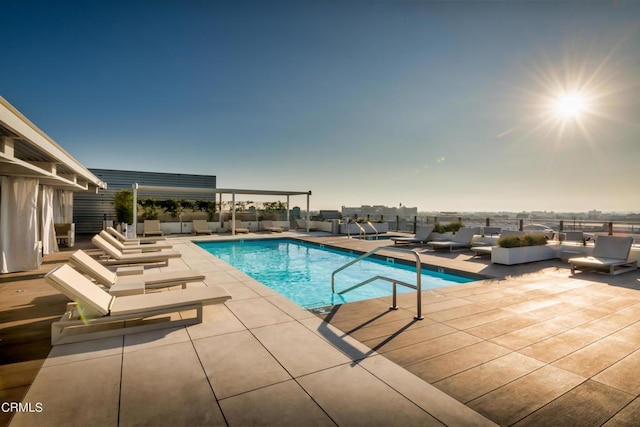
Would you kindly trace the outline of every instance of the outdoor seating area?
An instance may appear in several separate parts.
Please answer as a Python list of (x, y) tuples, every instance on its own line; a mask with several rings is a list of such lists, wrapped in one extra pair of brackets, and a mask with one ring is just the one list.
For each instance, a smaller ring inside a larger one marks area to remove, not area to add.
[[(157, 403), (152, 414), (175, 424), (186, 409), (193, 425), (212, 415), (203, 408), (220, 408), (228, 426), (243, 425), (259, 420), (268, 424), (283, 422), (282, 413), (267, 408), (296, 407), (297, 421), (313, 422), (319, 408), (338, 425), (351, 425), (350, 417), (363, 410), (369, 423), (381, 419), (375, 408), (389, 415), (404, 407), (399, 418), (422, 425), (435, 418), (445, 425), (510, 425), (519, 420), (534, 424), (560, 420), (569, 412), (583, 425), (592, 425), (590, 420), (617, 420), (625, 425), (635, 419), (635, 399), (640, 393), (618, 379), (634, 364), (634, 325), (638, 318), (640, 279), (638, 272), (611, 277), (586, 273), (572, 280), (569, 266), (556, 260), (513, 267), (498, 266), (472, 259), (472, 253), (418, 252), (426, 264), (465, 270), (497, 278), (428, 292), (423, 295), (424, 320), (415, 322), (415, 299), (409, 295), (401, 297), (399, 311), (388, 311), (388, 297), (339, 306), (317, 317), (295, 306), (225, 264), (194, 249), (186, 237), (170, 237), (171, 243), (184, 256), (171, 259), (170, 272), (202, 266), (205, 280), (194, 288), (223, 285), (232, 299), (202, 307), (202, 323), (197, 322), (197, 308), (191, 309), (193, 325), (165, 328), (181, 308), (167, 307), (160, 329), (126, 335), (115, 344), (116, 337), (85, 339), (121, 317), (146, 315), (163, 301), (141, 299), (158, 294), (179, 294), (181, 289), (127, 296), (114, 297), (80, 274), (78, 259), (94, 270), (100, 270), (94, 259), (77, 251), (71, 253), (73, 269), (68, 266), (48, 276), (60, 288), (97, 312), (104, 311), (104, 301), (120, 301), (114, 311), (79, 335), (81, 342), (55, 345), (23, 401), (44, 401), (48, 406), (46, 425), (54, 425), (69, 413), (99, 398), (105, 409), (101, 418), (82, 416), (86, 423), (93, 424), (116, 417), (125, 424), (141, 418), (132, 408), (138, 407), (132, 389)], [(115, 368), (123, 373), (116, 386), (98, 394), (80, 385), (89, 368), (93, 375), (113, 381), (106, 373)], [(344, 239), (341, 246), (362, 252), (391, 242)], [(281, 390), (289, 377), (314, 398), (313, 406), (300, 400), (299, 394)], [(75, 339), (73, 320), (56, 322), (54, 334), (62, 340)], [(54, 399), (46, 390), (63, 379), (79, 385)], [(37, 422), (39, 414), (15, 414), (12, 425)], [(165, 267), (147, 267), (141, 277), (162, 277)], [(292, 376), (272, 377), (277, 365), (269, 361), (273, 356)], [(189, 378), (189, 400), (174, 391)], [(593, 367), (591, 355), (602, 351), (604, 345), (608, 356)], [(176, 371), (176, 376), (157, 376), (157, 370), (166, 367)], [(308, 237), (315, 242), (335, 242), (335, 237)], [(199, 386), (209, 378), (216, 395)], [(365, 399), (360, 399), (363, 383), (373, 392)], [(420, 407), (416, 413), (401, 401)], [(251, 381), (237, 372), (252, 372)], [(116, 275), (116, 282), (133, 279)], [(225, 348), (236, 348), (231, 358)], [(156, 362), (146, 370), (150, 356)], [(347, 401), (351, 411), (340, 410)], [(336, 391), (336, 378), (341, 378), (340, 387)]]

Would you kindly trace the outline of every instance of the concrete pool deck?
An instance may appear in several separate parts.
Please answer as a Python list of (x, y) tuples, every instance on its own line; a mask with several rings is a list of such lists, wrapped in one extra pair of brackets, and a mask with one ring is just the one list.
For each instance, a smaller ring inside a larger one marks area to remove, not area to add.
[[(570, 277), (568, 265), (554, 261), (511, 267), (493, 266), (488, 260), (472, 259), (472, 253), (420, 253), (423, 262), (498, 278), (423, 292), (423, 321), (415, 321), (415, 294), (400, 296), (401, 310), (387, 311), (389, 297), (343, 305), (317, 317), (192, 244), (192, 240), (226, 239), (230, 236), (170, 237), (181, 256), (162, 269), (194, 268), (206, 273), (205, 285), (223, 284), (234, 298), (223, 305), (205, 307), (205, 321), (199, 325), (53, 347), (39, 368), (34, 357), (11, 356), (12, 363), (2, 364), (4, 399), (42, 404), (42, 412), (16, 413), (10, 425), (330, 425), (537, 425), (548, 423), (583, 425), (633, 425), (640, 422), (640, 384), (634, 375), (640, 363), (640, 274), (634, 272), (612, 277), (585, 273)], [(0, 283), (2, 334), (28, 331), (28, 324), (37, 322), (41, 331), (63, 312), (66, 299), (38, 277)], [(364, 251), (390, 241), (357, 241), (331, 236), (308, 239)], [(34, 371), (31, 387), (20, 384), (20, 369)], [(3, 338), (2, 347), (28, 352), (28, 345), (11, 347), (11, 338)], [(257, 234), (242, 238), (277, 236)], [(277, 235), (303, 237), (300, 233)]]

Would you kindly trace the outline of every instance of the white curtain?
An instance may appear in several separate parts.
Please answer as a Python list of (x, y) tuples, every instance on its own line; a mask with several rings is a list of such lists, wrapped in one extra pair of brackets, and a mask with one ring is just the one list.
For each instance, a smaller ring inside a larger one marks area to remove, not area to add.
[(73, 223), (73, 192), (69, 190), (55, 190), (54, 195), (53, 201), (54, 215), (54, 223)]
[(0, 273), (5, 273), (38, 269), (41, 262), (41, 255), (39, 250), (38, 215), (38, 180), (29, 178), (16, 178), (0, 176)]
[(43, 254), (48, 254), (58, 252), (59, 248), (58, 248), (54, 225), (54, 190), (52, 187), (43, 185), (41, 188), (39, 204), (42, 244), (42, 248)]

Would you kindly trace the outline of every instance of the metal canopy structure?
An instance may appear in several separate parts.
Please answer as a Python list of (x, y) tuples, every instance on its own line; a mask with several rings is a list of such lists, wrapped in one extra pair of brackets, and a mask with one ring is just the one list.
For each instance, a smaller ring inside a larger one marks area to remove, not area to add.
[(289, 202), (291, 196), (306, 195), (307, 208), (306, 211), (306, 221), (307, 233), (310, 229), (309, 212), (311, 191), (292, 191), (270, 190), (235, 189), (225, 188), (199, 188), (179, 187), (157, 186), (147, 186), (136, 183), (132, 185), (133, 191), (133, 229), (134, 235), (137, 235), (137, 199), (138, 191), (155, 192), (177, 192), (199, 194), (215, 194), (219, 195), (220, 205), (221, 205), (223, 194), (232, 194), (232, 212), (231, 225), (232, 235), (236, 234), (235, 220), (236, 216), (235, 199), (236, 195), (263, 195), (286, 196), (287, 200), (286, 205), (287, 221), (289, 221)]
[(107, 185), (83, 166), (10, 104), (4, 98), (0, 97), (0, 174), (8, 176), (34, 178), (38, 178), (40, 184), (49, 185), (55, 188), (75, 191), (105, 189)]

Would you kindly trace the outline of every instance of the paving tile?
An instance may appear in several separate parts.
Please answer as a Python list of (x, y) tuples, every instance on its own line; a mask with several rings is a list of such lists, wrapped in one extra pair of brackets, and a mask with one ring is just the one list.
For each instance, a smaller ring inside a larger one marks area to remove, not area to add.
[(630, 306), (638, 304), (639, 301), (637, 297), (627, 296), (626, 295), (612, 298), (607, 300), (593, 305), (592, 308), (606, 310), (610, 313), (617, 311)]
[(517, 350), (556, 335), (567, 330), (565, 327), (556, 324), (552, 321), (548, 321), (532, 325), (503, 335), (492, 338), (491, 341), (499, 345), (509, 348), (513, 350)]
[(485, 313), (492, 310), (482, 304), (476, 303), (471, 303), (457, 307), (435, 312), (426, 307), (423, 311), (423, 315), (429, 318), (440, 322), (464, 317), (478, 313)]
[(184, 327), (179, 327), (175, 328), (154, 330), (140, 333), (132, 334), (124, 336), (124, 352), (127, 353), (167, 345), (183, 342), (188, 342), (190, 339)]
[(435, 313), (446, 310), (457, 308), (473, 305), (477, 303), (461, 298), (451, 298), (445, 301), (423, 302), (422, 305), (424, 313)]
[(552, 365), (585, 377), (592, 377), (628, 355), (638, 348), (634, 345), (608, 337), (607, 337), (584, 347), (554, 362)]
[(228, 292), (231, 296), (231, 301), (236, 301), (261, 297), (256, 292), (245, 285), (239, 282), (236, 283), (230, 283), (222, 285)]
[(378, 352), (386, 352), (415, 344), (420, 342), (425, 341), (441, 336), (457, 332), (455, 329), (440, 323), (434, 323), (426, 327), (402, 330), (387, 337), (380, 337), (373, 339), (363, 341), (363, 343)]
[(610, 335), (609, 337), (615, 339), (623, 341), (634, 345), (640, 347), (640, 322), (636, 322)]
[(121, 355), (123, 350), (123, 337), (119, 336), (85, 341), (55, 346), (52, 349), (42, 367), (47, 367), (89, 359), (115, 355)]
[(640, 350), (637, 350), (612, 365), (593, 377), (594, 380), (634, 395), (640, 395), (640, 376), (637, 374), (640, 368)]
[(267, 300), (287, 314), (293, 318), (298, 320), (302, 319), (313, 318), (317, 317), (313, 313), (308, 310), (303, 308), (297, 304), (285, 297), (281, 295), (275, 295), (266, 297)]
[(378, 354), (359, 341), (343, 332), (332, 325), (325, 322), (321, 319), (317, 318), (310, 319), (301, 319), (299, 322), (311, 331), (323, 339), (328, 341), (353, 361), (357, 361), (369, 356)]
[(461, 331), (445, 335), (411, 345), (395, 350), (384, 352), (384, 356), (395, 362), (405, 367), (415, 363), (463, 348), (477, 343), (481, 341), (479, 338)]
[(224, 426), (225, 422), (205, 374), (191, 342), (182, 342), (173, 344), (124, 353), (122, 371), (121, 396), (119, 425), (124, 426), (137, 425), (157, 426), (194, 425), (217, 425)]
[(412, 426), (443, 426), (440, 422), (416, 405), (358, 365), (342, 365), (301, 377), (297, 380), (305, 390), (338, 425), (351, 426), (393, 425)]
[(452, 426), (494, 426), (495, 424), (448, 395), (382, 356), (374, 356), (361, 361), (359, 365), (400, 393), (444, 424)]
[(546, 405), (558, 397), (585, 381), (585, 378), (552, 366), (547, 365), (495, 390), (488, 393), (468, 403), (468, 406), (501, 425), (511, 425), (529, 414)]
[(230, 427), (261, 426), (335, 426), (334, 422), (327, 415), (295, 381), (287, 381), (247, 393), (221, 400), (220, 406)]
[(507, 354), (512, 351), (505, 348), (489, 342), (484, 341), (448, 353), (443, 355), (420, 362), (407, 366), (406, 369), (423, 379), (431, 383), (435, 382), (467, 370)]
[(341, 364), (350, 362), (349, 358), (326, 341), (298, 322), (289, 322), (255, 329), (251, 331), (262, 344), (294, 378), (306, 374)]
[(248, 330), (228, 334), (200, 339), (193, 342), (199, 358), (212, 385), (217, 399), (223, 399), (231, 396), (291, 379), (291, 377), (285, 370)]
[(520, 303), (514, 304), (504, 307), (504, 310), (510, 311), (517, 314), (522, 314), (530, 312), (557, 305), (562, 302), (557, 300), (546, 298), (536, 298), (536, 299), (525, 301)]
[(640, 314), (631, 311), (627, 308), (592, 321), (577, 327), (577, 329), (604, 337), (605, 336), (611, 334), (640, 320)]
[(471, 314), (466, 316), (448, 320), (443, 320), (442, 322), (457, 329), (465, 330), (482, 325), (514, 316), (514, 314), (505, 310), (498, 308), (500, 309), (492, 309), (474, 314)]
[(245, 330), (246, 328), (230, 310), (225, 304), (216, 304), (203, 307), (203, 322), (198, 324), (190, 325), (186, 328), (189, 335), (192, 340), (234, 332)]
[(249, 329), (290, 321), (294, 319), (265, 299), (261, 298), (236, 301), (231, 300), (224, 303), (242, 323)]
[(604, 308), (597, 308), (592, 306), (590, 307), (586, 307), (554, 318), (554, 322), (559, 325), (569, 328), (574, 328), (610, 314), (610, 311)]
[(552, 362), (568, 355), (590, 344), (599, 339), (598, 337), (588, 333), (576, 330), (569, 330), (519, 350), (520, 353), (548, 363)]
[[(426, 319), (419, 321), (414, 320), (415, 312), (411, 312), (403, 309), (397, 310), (387, 310), (383, 312), (377, 312), (369, 317), (365, 317), (359, 316), (356, 318), (349, 316), (345, 316), (339, 313), (334, 316), (320, 316), (333, 325), (346, 332), (351, 334), (360, 333), (368, 329), (374, 331), (378, 328), (392, 328), (397, 327), (396, 331), (407, 325), (414, 328), (423, 326), (433, 323), (433, 321)], [(372, 332), (372, 336), (368, 336), (367, 339), (385, 335), (386, 333), (376, 334)]]
[(435, 322), (426, 318), (418, 321), (411, 316), (396, 321), (378, 322), (373, 321), (370, 323), (352, 328), (343, 328), (342, 324), (331, 324), (338, 327), (348, 333), (352, 336), (362, 341), (373, 340), (379, 338), (385, 338), (391, 335), (402, 333), (406, 331), (430, 326), (434, 324)]
[(640, 425), (640, 398), (637, 398), (619, 412), (603, 425), (603, 427), (618, 427), (635, 426)]
[(42, 412), (18, 413), (12, 418), (11, 426), (15, 427), (28, 426), (84, 426), (89, 425), (118, 426), (118, 411), (122, 355), (113, 355), (57, 365), (42, 369), (24, 398), (23, 402), (33, 404), (42, 403)]
[(534, 426), (549, 426), (554, 425), (568, 427), (600, 426), (631, 401), (633, 396), (594, 381), (586, 381), (515, 424), (516, 427)]
[(515, 315), (517, 316), (512, 316), (481, 325), (473, 328), (465, 329), (466, 332), (484, 339), (489, 339), (522, 329), (540, 322), (538, 318), (526, 315)]
[(543, 366), (544, 363), (518, 353), (511, 353), (435, 383), (433, 384), (446, 393), (465, 403), (474, 399), (513, 381), (518, 378)]

